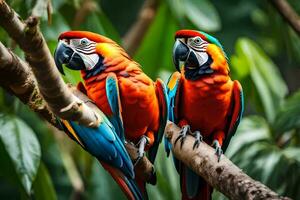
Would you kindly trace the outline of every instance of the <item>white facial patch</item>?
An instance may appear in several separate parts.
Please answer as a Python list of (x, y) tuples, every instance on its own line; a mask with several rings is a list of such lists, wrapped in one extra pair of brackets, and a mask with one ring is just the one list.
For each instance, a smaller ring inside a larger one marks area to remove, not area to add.
[(85, 65), (86, 69), (86, 70), (90, 70), (94, 68), (98, 62), (99, 60), (99, 55), (95, 53), (94, 54), (82, 55), (82, 54), (78, 52), (80, 55)]
[(207, 62), (208, 60), (208, 54), (205, 52), (196, 52), (196, 56), (199, 62), (200, 66)]
[(99, 56), (96, 52), (96, 42), (90, 41), (89, 39), (85, 38), (79, 38), (81, 39), (73, 38), (75, 39), (70, 39), (70, 45), (74, 51), (75, 52), (80, 55), (85, 65), (86, 70), (91, 70), (95, 67), (99, 60)]

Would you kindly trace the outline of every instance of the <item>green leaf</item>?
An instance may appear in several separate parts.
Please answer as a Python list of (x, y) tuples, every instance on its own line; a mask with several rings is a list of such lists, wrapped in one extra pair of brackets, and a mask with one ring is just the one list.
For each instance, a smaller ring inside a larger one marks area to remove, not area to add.
[(55, 190), (51, 179), (48, 171), (46, 167), (43, 163), (41, 163), (37, 174), (36, 179), (33, 185), (34, 195), (35, 199), (52, 200), (56, 200), (57, 198)]
[(186, 0), (182, 1), (184, 8), (186, 17), (199, 29), (201, 30), (210, 32), (219, 30), (221, 28), (221, 24), (220, 19), (218, 13), (212, 4), (207, 0)]
[(278, 113), (274, 124), (274, 128), (277, 132), (281, 133), (295, 128), (300, 128), (300, 89), (299, 91), (295, 93), (290, 97), (289, 97), (281, 107), (279, 112)]
[(37, 0), (33, 8), (32, 13), (33, 16), (41, 17), (47, 19), (47, 11), (48, 3), (50, 3), (50, 0)]
[(29, 195), (31, 190), (32, 185), (37, 173), (40, 162), (41, 155), (41, 151), (39, 143), (33, 131), (22, 121), (18, 118), (13, 116), (6, 116), (0, 115), (0, 140), (3, 144), (7, 153), (12, 161), (15, 170), (27, 194)]
[(232, 137), (230, 144), (227, 150), (226, 151), (226, 156), (227, 154), (230, 158), (231, 157), (238, 153), (244, 148), (247, 149), (248, 146), (259, 141), (265, 141), (270, 140), (271, 133), (268, 125), (265, 119), (259, 116), (253, 116), (255, 115), (252, 116), (243, 118), (240, 124), (234, 137)]
[(264, 118), (257, 116), (251, 116), (243, 119), (236, 134), (232, 139), (226, 153), (236, 165), (242, 169), (247, 174), (256, 180), (260, 181), (281, 195), (286, 195), (295, 199), (299, 198), (300, 192), (299, 195), (297, 191), (299, 176), (299, 167), (300, 161), (299, 157), (300, 151), (300, 147), (289, 147), (285, 149), (279, 148), (268, 124)]
[[(251, 78), (256, 90), (259, 95), (260, 101), (262, 103), (266, 117), (267, 117), (268, 121), (273, 122), (276, 112), (278, 109), (288, 91), (287, 87), (278, 70), (275, 64), (271, 60), (254, 41), (246, 38), (243, 38), (238, 40), (236, 47), (236, 54), (234, 58), (233, 66), (235, 71), (240, 71), (242, 67), (249, 68)], [(245, 75), (245, 72), (241, 72), (239, 73)], [(242, 66), (237, 66), (240, 64), (245, 64)]]
[(157, 76), (157, 75), (161, 69), (167, 69), (173, 71), (174, 68), (172, 60), (172, 50), (174, 43), (174, 39), (173, 41), (174, 34), (179, 28), (176, 21), (172, 16), (170, 12), (165, 3), (161, 3), (156, 16), (142, 42), (134, 57), (135, 60), (141, 64), (142, 68), (145, 73), (153, 78)]
[(115, 42), (120, 43), (121, 40), (119, 35), (117, 31), (116, 31), (114, 27), (103, 12), (98, 8), (99, 9), (97, 9), (89, 14), (84, 21), (80, 26), (80, 29), (90, 31), (101, 34), (110, 38), (114, 40)]
[(284, 148), (283, 152), (282, 152), (285, 157), (291, 162), (297, 162), (299, 166), (300, 162), (300, 148), (298, 147), (289, 147), (285, 149)]

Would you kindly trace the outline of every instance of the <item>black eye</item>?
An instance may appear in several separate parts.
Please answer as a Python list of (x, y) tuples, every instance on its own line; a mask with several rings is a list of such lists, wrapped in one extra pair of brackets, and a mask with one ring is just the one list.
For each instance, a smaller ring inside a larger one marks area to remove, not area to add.
[(201, 42), (200, 38), (196, 38), (194, 41), (196, 42), (194, 43), (200, 43)]
[(86, 45), (88, 42), (88, 40), (86, 39), (82, 39), (80, 43), (82, 45)]

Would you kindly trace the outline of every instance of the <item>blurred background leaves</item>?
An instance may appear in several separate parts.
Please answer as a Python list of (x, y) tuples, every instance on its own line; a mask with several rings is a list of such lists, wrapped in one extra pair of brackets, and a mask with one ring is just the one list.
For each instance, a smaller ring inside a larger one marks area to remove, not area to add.
[[(213, 0), (155, 0), (157, 4), (155, 12), (148, 12), (148, 15), (156, 14), (137, 48), (132, 55), (142, 66), (143, 70), (152, 78), (161, 77), (166, 81), (168, 77), (174, 70), (171, 55), (175, 31), (179, 29), (195, 29), (205, 31), (217, 37), (224, 46), (230, 61), (232, 77), (239, 80), (243, 85), (246, 103), (245, 116), (226, 153), (240, 168), (253, 178), (262, 182), (280, 194), (296, 199), (300, 199), (300, 93), (299, 89), (300, 85), (300, 38), (280, 16), (267, 0), (262, 1), (234, 0), (223, 1)], [(0, 89), (0, 199), (124, 199), (125, 197), (111, 178), (96, 161), (62, 133), (52, 128), (8, 93)], [(77, 29), (93, 31), (107, 36), (122, 44), (122, 40), (136, 21), (145, 2), (154, 0), (119, 0), (7, 0), (24, 20), (31, 14), (41, 17), (40, 26), (51, 51), (54, 51), (59, 33), (71, 29)], [(150, 199), (180, 199), (179, 181), (171, 159), (166, 159), (164, 151), (160, 148), (156, 165), (158, 180), (157, 186), (148, 186)], [(22, 52), (1, 28), (0, 31), (0, 40), (20, 56)], [(79, 72), (65, 69), (66, 73), (65, 80), (74, 84), (81, 80)], [(295, 10), (300, 14), (300, 1), (289, 1)], [(214, 192), (213, 199), (226, 199), (221, 193)]]

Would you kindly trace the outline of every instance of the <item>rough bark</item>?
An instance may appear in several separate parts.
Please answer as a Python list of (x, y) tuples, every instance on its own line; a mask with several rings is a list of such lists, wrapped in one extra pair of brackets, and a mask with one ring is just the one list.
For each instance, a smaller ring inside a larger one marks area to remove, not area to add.
[(280, 196), (267, 187), (261, 183), (254, 180), (244, 173), (227, 158), (223, 154), (219, 163), (215, 154), (215, 150), (204, 142), (201, 143), (197, 149), (193, 150), (192, 148), (195, 140), (192, 136), (188, 136), (183, 144), (182, 148), (180, 148), (180, 142), (176, 143), (176, 146), (174, 143), (176, 139), (179, 135), (180, 129), (176, 125), (171, 122), (170, 121), (167, 125), (165, 132), (165, 135), (171, 143), (173, 148), (172, 152), (175, 157), (181, 161), (191, 169), (206, 180), (209, 184), (218, 190), (231, 199), (238, 200), (245, 199), (250, 200), (254, 199), (258, 200), (273, 199), (283, 199), (288, 200), (289, 198)]
[(46, 119), (49, 123), (58, 128), (60, 127), (58, 123), (54, 114), (47, 108), (46, 103), (40, 94), (35, 82), (32, 74), (28, 65), (12, 52), (10, 51), (0, 42), (0, 85), (4, 86), (8, 91), (18, 97), (24, 104), (28, 105), (30, 109), (39, 114), (42, 118)]
[(17, 43), (25, 53), (26, 60), (29, 64), (37, 81), (40, 92), (50, 108), (57, 116), (64, 119), (77, 121), (81, 124), (91, 127), (95, 127), (100, 123), (97, 115), (70, 92), (66, 87), (55, 65), (53, 58), (45, 41), (38, 27), (38, 18), (34, 17), (29, 17), (25, 24), (16, 14), (3, 0), (0, 0), (0, 24)]
[(155, 17), (157, 9), (159, 4), (158, 0), (146, 0), (140, 12), (136, 21), (129, 30), (126, 34), (123, 39), (123, 45), (129, 55), (133, 55), (139, 46), (152, 22)]
[(286, 0), (270, 0), (273, 5), (284, 19), (286, 19), (284, 20), (290, 24), (290, 25), (299, 36), (300, 34), (300, 18), (298, 14), (295, 11), (289, 4)]

